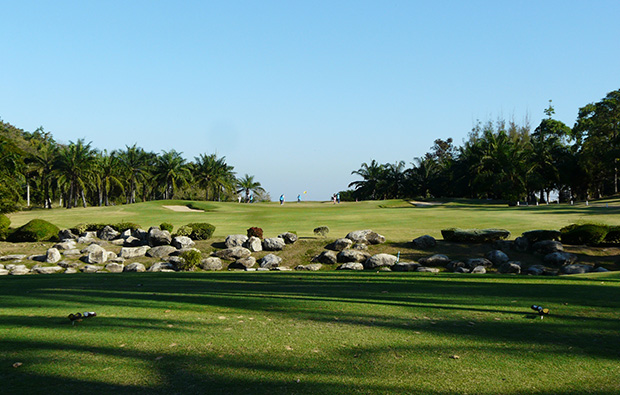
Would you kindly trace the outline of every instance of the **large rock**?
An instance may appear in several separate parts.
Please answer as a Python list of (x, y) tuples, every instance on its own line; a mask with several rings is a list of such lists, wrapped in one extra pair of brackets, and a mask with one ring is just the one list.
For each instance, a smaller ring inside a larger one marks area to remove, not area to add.
[(295, 234), (290, 232), (286, 232), (279, 235), (278, 234), (278, 238), (282, 238), (285, 242), (285, 244), (293, 244), (298, 240), (298, 236)]
[(10, 275), (24, 275), (30, 273), (30, 269), (29, 269), (24, 265), (7, 265), (6, 268), (9, 272)]
[(485, 258), (472, 258), (465, 260), (465, 267), (469, 268), (470, 270), (476, 267), (477, 266), (484, 266), (485, 268), (489, 268), (493, 266), (493, 263), (489, 260)]
[(419, 264), (424, 265), (439, 266), (439, 265), (443, 266), (449, 263), (450, 262), (450, 258), (445, 255), (441, 254), (437, 254), (419, 259)]
[(84, 273), (95, 273), (103, 269), (103, 266), (96, 265), (92, 265), (88, 264), (89, 265), (85, 265), (83, 268), (79, 269)]
[(372, 230), (368, 229), (364, 230), (359, 230), (353, 231), (346, 235), (345, 239), (346, 238), (355, 242), (367, 243), (368, 242), (366, 238), (366, 236), (370, 233), (372, 233)]
[(84, 248), (80, 251), (83, 254), (88, 254), (92, 252), (101, 251), (105, 251), (105, 249), (101, 246), (93, 243)]
[(528, 267), (525, 271), (526, 274), (531, 275), (542, 275), (545, 273), (546, 269), (543, 265), (536, 265), (536, 264)]
[(115, 263), (107, 263), (109, 264), (105, 265), (105, 269), (107, 270), (111, 273), (120, 273), (124, 271), (124, 266), (123, 264)]
[(227, 248), (238, 247), (243, 247), (245, 242), (249, 239), (247, 235), (240, 234), (236, 234), (234, 235), (228, 235), (225, 240), (225, 244)]
[(173, 238), (172, 242), (172, 246), (173, 246), (178, 249), (186, 249), (191, 248), (195, 246), (195, 242), (189, 237), (185, 236), (177, 236)]
[(78, 236), (72, 233), (71, 230), (67, 229), (62, 229), (64, 230), (60, 230), (58, 234), (58, 238), (60, 241), (71, 240), (77, 240), (78, 238)]
[(0, 270), (0, 275), (7, 275), (9, 274), (9, 270), (2, 268)]
[(506, 262), (500, 265), (498, 269), (498, 272), (502, 274), (520, 274), (521, 272), (521, 266), (520, 262), (516, 262), (510, 261), (511, 262)]
[(573, 254), (565, 252), (556, 252), (549, 254), (545, 255), (543, 259), (546, 264), (551, 265), (557, 267), (567, 266), (573, 264), (577, 260), (577, 256)]
[(155, 272), (170, 271), (174, 271), (176, 266), (171, 263), (167, 262), (157, 262), (153, 264), (152, 264), (147, 271), (148, 272)]
[(509, 261), (509, 258), (503, 251), (499, 250), (493, 250), (491, 251), (490, 251), (485, 254), (485, 258), (492, 262), (493, 265), (497, 267)]
[(362, 263), (358, 262), (347, 262), (340, 265), (335, 269), (338, 270), (346, 270), (363, 271), (364, 267)]
[(109, 226), (105, 226), (99, 233), (98, 235), (99, 239), (103, 240), (108, 241), (114, 240), (120, 236), (120, 232), (116, 231), (116, 230)]
[(467, 268), (469, 273), (470, 269), (472, 268), (468, 268), (465, 262), (457, 260), (451, 260), (446, 266), (447, 271), (455, 272), (460, 268)]
[(64, 270), (62, 267), (58, 266), (51, 266), (43, 267), (37, 266), (32, 269), (33, 274), (34, 273), (41, 274), (54, 274), (60, 272)]
[(486, 268), (483, 266), (477, 266), (471, 270), (471, 273), (474, 274), (486, 274)]
[(533, 251), (539, 254), (544, 255), (550, 254), (556, 252), (563, 252), (564, 250), (562, 243), (558, 241), (552, 240), (545, 240), (534, 243), (532, 246)]
[(152, 247), (146, 246), (142, 246), (138, 247), (122, 247), (119, 256), (126, 259), (130, 259), (138, 257), (145, 256), (146, 252)]
[(384, 236), (379, 234), (375, 232), (372, 232), (368, 234), (367, 233), (366, 238), (367, 242), (374, 245), (377, 244), (381, 244), (385, 243), (386, 240)]
[(395, 264), (391, 267), (392, 272), (393, 271), (404, 272), (410, 272), (417, 271), (417, 268), (421, 266), (419, 263), (413, 262), (399, 262)]
[(146, 270), (145, 266), (141, 263), (135, 262), (133, 263), (131, 263), (125, 266), (123, 271), (126, 272), (145, 272)]
[(345, 238), (340, 238), (331, 243), (324, 248), (335, 251), (341, 251), (351, 247), (353, 245), (353, 241), (351, 239)]
[(135, 247), (144, 246), (148, 243), (147, 242), (140, 238), (134, 236), (130, 236), (126, 238), (125, 238), (122, 245), (126, 247)]
[(77, 248), (76, 247), (76, 242), (73, 240), (67, 240), (59, 243), (57, 243), (52, 247), (62, 251), (69, 250)]
[(264, 239), (263, 244), (263, 250), (268, 251), (279, 251), (283, 249), (284, 249), (286, 243), (285, 243), (284, 239), (277, 237), (273, 238), (268, 238)]
[(252, 256), (248, 256), (250, 257), (241, 258), (234, 262), (232, 263), (239, 265), (241, 265), (246, 268), (250, 268), (254, 266), (256, 263), (256, 258)]
[(440, 231), (445, 241), (456, 242), (481, 243), (490, 243), (508, 238), (510, 235), (509, 231), (502, 229), (458, 229), (454, 228)]
[(221, 250), (216, 252), (216, 256), (222, 259), (227, 260), (236, 260), (244, 258), (251, 256), (251, 251), (246, 248), (238, 246), (239, 247), (234, 247)]
[(163, 245), (159, 246), (153, 247), (148, 250), (145, 255), (149, 257), (160, 258), (164, 258), (177, 251), (178, 250), (174, 247), (170, 245)]
[(531, 245), (528, 239), (524, 237), (517, 237), (514, 242), (513, 244), (513, 248), (517, 251), (521, 252), (525, 252), (528, 251)]
[(373, 269), (379, 267), (392, 267), (399, 260), (396, 256), (388, 254), (383, 253), (381, 254), (377, 254), (372, 256), (365, 261), (364, 265), (365, 269)]
[(87, 254), (86, 259), (85, 258), (86, 263), (93, 264), (102, 264), (106, 262), (108, 260), (109, 254), (106, 250), (100, 247), (99, 249), (91, 249), (93, 250)]
[(213, 271), (222, 270), (223, 266), (221, 259), (216, 257), (209, 257), (207, 258), (202, 260), (200, 266), (203, 270), (209, 271)]
[(258, 252), (262, 251), (262, 242), (260, 238), (254, 236), (250, 236), (243, 245), (243, 246), (252, 252)]
[(20, 261), (26, 258), (28, 256), (24, 254), (10, 254), (12, 255), (7, 255), (0, 257), (0, 261)]
[(263, 268), (267, 268), (271, 269), (272, 268), (279, 267), (283, 259), (273, 254), (269, 254), (261, 258), (258, 262), (260, 267)]
[(300, 271), (318, 271), (322, 268), (322, 264), (318, 263), (310, 263), (312, 264), (303, 265), (299, 265), (295, 267), (295, 270)]
[(560, 270), (562, 274), (568, 274), (566, 275), (575, 274), (580, 274), (587, 273), (591, 271), (592, 271), (592, 266), (583, 264), (571, 264), (573, 265), (568, 265), (561, 268)]
[(423, 272), (436, 273), (440, 272), (440, 270), (439, 268), (431, 267), (427, 267), (421, 266), (416, 269), (417, 272)]
[(76, 249), (67, 249), (69, 250), (64, 250), (62, 254), (67, 257), (73, 257), (78, 256), (82, 254), (80, 250)]
[(165, 245), (170, 245), (172, 240), (170, 232), (166, 230), (162, 230), (156, 227), (149, 228), (148, 237), (148, 243), (151, 247)]
[(366, 261), (371, 256), (367, 252), (358, 250), (347, 249), (347, 250), (340, 251), (337, 255), (337, 262), (342, 263), (353, 262), (357, 262), (361, 263)]
[(522, 233), (522, 237), (526, 238), (530, 243), (530, 244), (534, 244), (541, 241), (548, 240), (552, 240), (559, 241), (561, 236), (561, 232), (556, 230), (533, 230)]
[(49, 263), (55, 263), (59, 262), (62, 258), (62, 257), (58, 249), (54, 248), (51, 248), (47, 250), (46, 257), (46, 262)]
[(333, 264), (337, 263), (337, 256), (335, 252), (333, 251), (323, 251), (317, 256), (312, 259), (313, 262), (318, 262), (324, 264)]
[(96, 242), (97, 241), (96, 238), (89, 235), (87, 234), (91, 233), (95, 233), (93, 232), (86, 232), (87, 235), (85, 236), (81, 236), (77, 239), (77, 243), (80, 244), (91, 244)]
[(430, 249), (436, 246), (437, 242), (436, 239), (429, 235), (425, 235), (417, 238), (413, 239), (412, 243), (414, 247), (414, 248), (423, 249)]

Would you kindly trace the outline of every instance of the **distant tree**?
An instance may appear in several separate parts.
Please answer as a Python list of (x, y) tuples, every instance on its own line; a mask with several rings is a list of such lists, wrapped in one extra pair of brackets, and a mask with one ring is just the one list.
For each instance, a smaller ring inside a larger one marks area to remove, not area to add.
[(123, 184), (120, 178), (121, 170), (120, 166), (121, 166), (118, 156), (118, 152), (114, 151), (109, 154), (105, 149), (97, 158), (96, 171), (100, 185), (99, 190), (101, 194), (101, 198), (99, 200), (99, 205), (110, 206), (110, 196), (113, 190), (117, 190), (121, 192), (124, 192)]
[(161, 156), (156, 157), (154, 169), (154, 176), (156, 184), (162, 187), (164, 191), (163, 194), (164, 199), (172, 199), (177, 185), (180, 186), (186, 185), (193, 178), (189, 167), (185, 159), (180, 155), (182, 154), (174, 150), (168, 151), (163, 151)]
[(347, 186), (355, 188), (356, 197), (363, 200), (369, 199), (373, 200), (379, 198), (381, 185), (380, 184), (384, 178), (384, 173), (385, 169), (384, 165), (380, 165), (377, 161), (373, 159), (370, 164), (362, 163), (360, 169), (356, 170), (351, 173), (362, 177), (362, 180), (352, 182)]
[(67, 208), (77, 206), (77, 202), (81, 198), (83, 206), (86, 207), (86, 191), (92, 178), (96, 161), (95, 150), (91, 148), (91, 143), (85, 144), (83, 139), (78, 139), (76, 143), (72, 142), (67, 146), (61, 148), (58, 155), (57, 166), (59, 173), (59, 182), (64, 185), (67, 192), (67, 198), (65, 204)]
[(260, 183), (254, 180), (254, 176), (252, 176), (245, 174), (242, 178), (238, 179), (237, 184), (238, 190), (237, 188), (237, 193), (244, 192), (245, 196), (245, 202), (250, 202), (250, 193), (260, 194), (265, 192)]
[(116, 154), (120, 163), (120, 164), (126, 184), (126, 203), (128, 204), (136, 202), (136, 194), (138, 186), (140, 182), (144, 183), (143, 188), (143, 196), (147, 195), (145, 194), (147, 179), (150, 175), (150, 171), (152, 156), (134, 144), (132, 147), (126, 146), (125, 151), (118, 151)]
[(205, 200), (209, 200), (209, 192), (212, 192), (213, 200), (217, 192), (218, 200), (220, 200), (222, 191), (233, 191), (236, 185), (236, 181), (233, 170), (233, 166), (229, 166), (226, 162), (225, 157), (218, 158), (216, 154), (200, 154), (200, 156), (195, 158), (194, 173), (200, 187), (205, 190)]

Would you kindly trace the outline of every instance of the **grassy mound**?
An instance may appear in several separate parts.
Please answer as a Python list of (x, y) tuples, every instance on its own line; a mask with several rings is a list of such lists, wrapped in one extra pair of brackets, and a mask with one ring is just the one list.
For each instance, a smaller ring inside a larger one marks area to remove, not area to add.
[(28, 242), (49, 241), (53, 241), (57, 240), (59, 231), (60, 229), (55, 225), (47, 221), (40, 219), (35, 219), (16, 229), (9, 237), (9, 241), (14, 242)]
[(10, 219), (3, 214), (0, 214), (0, 240), (6, 240), (6, 239), (8, 235), (10, 224), (11, 223)]

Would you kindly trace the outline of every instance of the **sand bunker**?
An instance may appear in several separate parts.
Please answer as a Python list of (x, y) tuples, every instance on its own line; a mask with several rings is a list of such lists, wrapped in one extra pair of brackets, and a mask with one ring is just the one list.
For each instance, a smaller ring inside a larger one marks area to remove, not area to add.
[(173, 205), (169, 206), (163, 206), (164, 208), (177, 212), (204, 212), (204, 210), (194, 209), (191, 208), (186, 206), (178, 205)]
[(411, 201), (409, 202), (417, 207), (427, 207), (439, 205), (443, 205), (445, 203), (435, 202), (425, 202), (415, 201)]

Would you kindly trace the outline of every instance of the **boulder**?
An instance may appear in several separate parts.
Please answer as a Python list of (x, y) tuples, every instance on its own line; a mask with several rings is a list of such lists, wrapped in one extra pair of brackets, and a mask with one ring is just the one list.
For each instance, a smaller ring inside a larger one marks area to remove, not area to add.
[(3, 268), (1, 269), (0, 270), (0, 276), (3, 275), (7, 275), (9, 274), (9, 270)]
[(531, 275), (542, 275), (545, 273), (546, 269), (543, 265), (530, 265), (525, 271), (526, 274)]
[(6, 269), (9, 270), (9, 274), (12, 275), (24, 275), (30, 273), (30, 269), (29, 269), (24, 265), (7, 265)]
[(351, 248), (352, 249), (364, 251), (368, 250), (368, 246), (366, 244), (362, 243), (356, 243), (352, 245)]
[(250, 236), (247, 240), (242, 246), (246, 248), (252, 252), (258, 252), (262, 251), (262, 242), (260, 238), (254, 236)]
[[(93, 243), (97, 241), (94, 237), (85, 236), (81, 236), (77, 239), (77, 243), (80, 244), (89, 244)], [(88, 231), (87, 233), (89, 233)]]
[(174, 247), (170, 245), (163, 245), (159, 246), (153, 247), (148, 250), (145, 255), (149, 257), (160, 258), (164, 258), (168, 256), (172, 253), (177, 251), (178, 250)]
[(114, 240), (120, 236), (120, 232), (116, 231), (116, 230), (109, 226), (105, 226), (99, 233), (98, 235), (99, 239), (103, 240), (108, 241)]
[(490, 251), (485, 254), (485, 258), (492, 262), (493, 265), (497, 267), (509, 261), (509, 258), (503, 251), (499, 250), (493, 250), (491, 251)]
[(352, 231), (344, 237), (354, 242), (368, 243), (367, 242), (366, 236), (370, 233), (372, 233), (372, 230), (368, 229), (366, 230), (362, 230)]
[(347, 262), (340, 265), (335, 269), (338, 270), (346, 270), (363, 271), (364, 267), (362, 263), (358, 262)]
[(26, 258), (28, 256), (24, 254), (10, 254), (12, 255), (7, 255), (0, 257), (0, 261), (20, 261)]
[[(471, 271), (473, 270), (465, 267), (457, 267), (454, 271), (454, 273), (458, 273), (465, 274), (473, 272)], [(483, 266), (478, 266), (484, 269), (486, 274), (486, 268), (485, 270)]]
[(41, 262), (45, 262), (47, 258), (47, 254), (43, 255), (32, 255), (27, 257), (27, 260), (29, 260)]
[(477, 266), (484, 266), (485, 268), (489, 268), (493, 266), (493, 263), (489, 260), (485, 258), (470, 258), (465, 261), (465, 267), (472, 269), (476, 267)]
[(173, 246), (178, 249), (187, 249), (191, 248), (195, 246), (195, 242), (189, 237), (185, 236), (175, 236), (172, 240), (172, 246)]
[(108, 263), (105, 267), (106, 270), (111, 273), (120, 273), (124, 271), (124, 266), (123, 264), (115, 263)]
[(566, 275), (575, 274), (581, 274), (591, 272), (593, 267), (589, 265), (581, 264), (573, 264), (569, 265), (563, 266), (560, 270), (562, 274), (568, 274)]
[(486, 268), (483, 266), (475, 266), (471, 271), (472, 274), (486, 274)]
[(71, 230), (67, 229), (62, 229), (64, 230), (60, 230), (58, 234), (58, 238), (60, 241), (71, 240), (77, 240), (78, 238), (78, 236), (72, 233)]
[(349, 249), (341, 251), (337, 254), (337, 262), (341, 263), (354, 262), (365, 262), (371, 256), (367, 252), (356, 250)]
[(419, 259), (419, 263), (422, 265), (431, 265), (436, 266), (440, 265), (442, 266), (448, 264), (450, 261), (450, 257), (449, 259), (446, 255), (440, 254), (437, 254)]
[(520, 274), (521, 272), (521, 266), (520, 262), (509, 261), (511, 262), (506, 262), (500, 265), (498, 269), (498, 272), (502, 274)]
[(95, 273), (103, 269), (103, 267), (98, 265), (92, 265), (88, 264), (86, 265), (80, 269), (83, 273)]
[(62, 261), (57, 263), (57, 265), (61, 267), (66, 269), (69, 268), (77, 268), (79, 265), (79, 263), (75, 262), (68, 262)]
[(147, 251), (152, 247), (146, 246), (142, 246), (138, 247), (122, 247), (119, 256), (126, 259), (130, 259), (138, 257), (145, 256)]
[(148, 238), (147, 238), (149, 246), (154, 247), (154, 246), (169, 245), (171, 244), (172, 238), (170, 232), (166, 230), (162, 230), (156, 227), (151, 227), (148, 232)]
[(527, 238), (523, 237), (517, 237), (514, 242), (513, 244), (513, 248), (517, 251), (521, 252), (525, 252), (529, 250), (531, 244), (530, 243)]
[(117, 238), (119, 239), (115, 239), (108, 242), (111, 244), (117, 246), (125, 246), (126, 239), (121, 238)]
[(379, 267), (392, 267), (399, 260), (396, 256), (388, 254), (383, 253), (377, 254), (372, 256), (365, 261), (364, 265), (365, 269), (373, 269)]
[(431, 267), (427, 267), (421, 266), (416, 269), (417, 272), (423, 272), (436, 273), (440, 272), (440, 270), (439, 268)]
[(164, 270), (170, 270), (174, 271), (176, 266), (171, 263), (167, 262), (157, 262), (153, 264), (152, 264), (147, 271), (148, 272), (160, 272)]
[(47, 250), (46, 257), (46, 262), (49, 263), (55, 263), (59, 262), (62, 258), (62, 257), (58, 249), (54, 248), (51, 248)]
[(242, 266), (245, 268), (249, 268), (253, 267), (256, 263), (256, 258), (251, 256), (248, 257), (242, 258), (241, 258), (233, 262), (234, 266)]
[(57, 243), (52, 247), (61, 251), (75, 249), (76, 247), (76, 242), (73, 240), (68, 240), (58, 243)]
[(573, 264), (577, 260), (577, 256), (573, 254), (565, 252), (556, 252), (545, 255), (543, 259), (546, 264), (551, 265), (557, 267), (565, 266)]
[(318, 271), (322, 268), (322, 264), (318, 263), (310, 263), (312, 264), (303, 265), (299, 265), (295, 267), (295, 270), (300, 271)]
[(145, 266), (141, 263), (135, 262), (133, 263), (131, 263), (125, 266), (123, 271), (126, 272), (145, 272), (146, 270)]
[(43, 267), (37, 266), (32, 269), (33, 274), (34, 273), (41, 274), (54, 274), (60, 272), (64, 270), (62, 267), (58, 266), (51, 266)]
[(333, 251), (323, 251), (317, 256), (312, 259), (313, 262), (318, 262), (324, 264), (333, 264), (337, 263), (337, 256), (335, 252)]
[(213, 271), (222, 270), (223, 266), (221, 259), (216, 257), (209, 257), (207, 258), (202, 260), (200, 266), (203, 270), (209, 271)]
[(295, 234), (290, 232), (286, 232), (279, 235), (278, 234), (278, 238), (282, 238), (284, 240), (285, 244), (293, 244), (298, 240), (298, 236)]
[(90, 254), (91, 252), (104, 251), (105, 251), (105, 249), (99, 245), (93, 243), (84, 248), (80, 251), (83, 254)]
[(234, 247), (221, 250), (216, 252), (216, 256), (222, 259), (227, 260), (235, 260), (251, 256), (251, 251), (246, 248), (238, 246), (239, 247)]
[(413, 239), (412, 243), (414, 247), (414, 248), (423, 249), (430, 249), (436, 246), (437, 242), (436, 239), (429, 235), (425, 235), (417, 238)]
[(143, 242), (143, 243), (148, 244), (149, 238), (149, 232), (143, 229), (136, 229), (131, 231), (131, 236), (137, 238)]
[(537, 253), (543, 255), (550, 254), (556, 252), (563, 252), (564, 250), (562, 243), (558, 241), (552, 240), (545, 240), (534, 243), (532, 246), (532, 250)]
[(126, 247), (133, 247), (144, 246), (146, 243), (143, 239), (132, 236), (128, 236), (130, 237), (125, 238), (122, 245)]
[(267, 268), (271, 269), (280, 266), (282, 260), (283, 259), (273, 254), (269, 254), (261, 258), (258, 262), (260, 267), (263, 268)]
[(335, 251), (341, 251), (351, 247), (353, 245), (353, 241), (351, 239), (345, 238), (340, 238), (329, 244), (324, 248)]
[[(460, 268), (467, 268), (467, 266), (465, 263), (465, 262), (455, 260), (451, 260), (446, 266), (446, 268), (448, 271), (455, 272)], [(469, 268), (468, 271), (471, 270), (471, 268)]]
[(100, 247), (99, 249), (93, 249), (93, 251), (89, 252), (87, 256), (86, 257), (85, 262), (89, 264), (102, 264), (106, 262), (109, 256), (108, 252), (104, 249)]
[(599, 273), (604, 272), (609, 272), (609, 270), (601, 266), (600, 266), (595, 269), (590, 271), (593, 272)]
[(227, 248), (237, 247), (241, 247), (245, 245), (243, 244), (248, 240), (248, 236), (241, 234), (238, 234), (234, 235), (228, 235), (225, 240), (225, 244)]
[(167, 259), (169, 264), (172, 265), (173, 269), (177, 271), (181, 270), (185, 264), (185, 260), (181, 257), (177, 256), (169, 256)]
[(385, 243), (386, 240), (384, 236), (379, 234), (375, 232), (372, 232), (368, 234), (367, 233), (366, 238), (367, 242), (374, 245), (377, 244), (381, 244)]
[(74, 274), (78, 272), (79, 271), (75, 268), (71, 267), (65, 270), (64, 274)]
[(277, 237), (274, 238), (268, 238), (264, 239), (263, 244), (263, 250), (268, 251), (279, 251), (285, 248), (285, 243), (284, 239)]
[(421, 266), (419, 263), (413, 262), (398, 262), (391, 267), (391, 270), (397, 272), (412, 272), (417, 271), (417, 268)]
[(81, 255), (81, 251), (77, 249), (70, 249), (68, 250), (64, 250), (62, 254), (65, 256), (69, 257), (73, 257)]
[(493, 243), (494, 248), (498, 250), (500, 250), (506, 253), (514, 249), (514, 242), (509, 240), (498, 240)]
[(510, 235), (509, 231), (502, 229), (458, 229), (454, 228), (452, 229), (446, 229), (441, 231), (443, 237), (445, 241), (456, 242), (481, 243), (490, 243), (508, 238)]
[(541, 241), (548, 240), (552, 240), (559, 241), (561, 236), (561, 232), (556, 230), (533, 230), (522, 233), (522, 237), (526, 238), (530, 244), (534, 244)]

